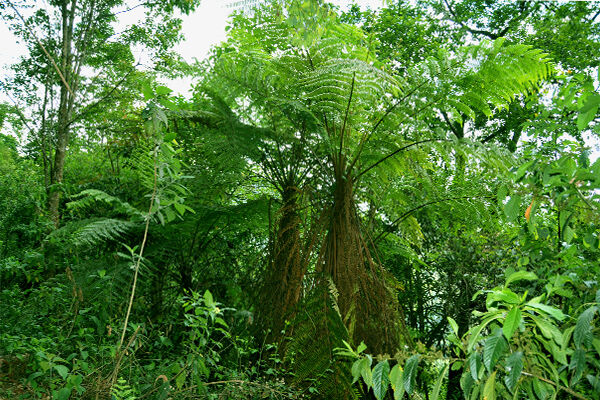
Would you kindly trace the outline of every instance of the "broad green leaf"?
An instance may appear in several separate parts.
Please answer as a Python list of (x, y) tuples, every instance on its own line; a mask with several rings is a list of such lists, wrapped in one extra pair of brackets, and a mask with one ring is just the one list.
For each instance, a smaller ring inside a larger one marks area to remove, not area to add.
[(521, 321), (522, 317), (520, 307), (514, 306), (508, 313), (503, 325), (502, 329), (503, 333), (507, 340), (510, 340), (512, 336), (518, 327)]
[(214, 300), (212, 295), (210, 291), (208, 290), (206, 290), (203, 297), (204, 301), (206, 307), (211, 308), (215, 307), (214, 306)]
[(173, 92), (172, 91), (170, 88), (163, 86), (157, 86), (156, 89), (156, 93), (159, 95), (167, 95)]
[(479, 372), (482, 366), (481, 358), (478, 352), (473, 352), (469, 358), (469, 365), (470, 373), (474, 381), (478, 381), (479, 379)]
[(507, 216), (508, 221), (515, 221), (519, 213), (521, 202), (521, 196), (516, 194), (512, 196), (508, 202), (504, 207), (504, 211), (506, 216)]
[(175, 380), (176, 386), (179, 389), (183, 388), (183, 386), (185, 383), (187, 376), (187, 374), (183, 373), (179, 374), (178, 374)]
[(502, 330), (497, 329), (492, 336), (491, 336), (485, 341), (483, 357), (483, 362), (490, 373), (497, 362), (507, 349), (508, 345), (502, 334)]
[(511, 289), (505, 288), (501, 291), (496, 290), (489, 293), (486, 300), (487, 307), (490, 308), (493, 302), (498, 301), (508, 304), (519, 304), (522, 302), (520, 297), (515, 293)]
[(371, 365), (372, 364), (372, 360), (371, 356), (367, 356), (366, 358), (362, 359), (363, 361), (361, 365), (360, 373), (363, 379), (363, 380), (367, 386), (367, 388), (371, 388), (373, 384)]
[(385, 360), (380, 362), (374, 367), (372, 372), (373, 386), (373, 391), (377, 399), (380, 400), (384, 398), (390, 383), (389, 376), (390, 368), (387, 360)]
[(560, 310), (554, 307), (539, 303), (531, 301), (527, 303), (526, 302), (526, 306), (539, 310), (540, 310), (550, 315), (556, 319), (560, 321), (564, 320), (566, 317), (564, 313)]
[(505, 283), (505, 287), (508, 287), (510, 283), (517, 281), (524, 280), (530, 281), (537, 280), (538, 278), (536, 274), (532, 272), (521, 270), (522, 271), (517, 271), (513, 273), (507, 278)]
[(583, 346), (587, 347), (591, 347), (593, 336), (592, 334), (593, 326), (592, 322), (598, 307), (592, 306), (585, 310), (578, 318), (573, 335), (574, 342), (578, 348)]
[(545, 340), (542, 338), (538, 338), (543, 344), (544, 346), (553, 357), (557, 361), (561, 364), (566, 365), (568, 364), (566, 356), (567, 356), (566, 351), (557, 345), (554, 340)]
[(589, 122), (594, 119), (598, 111), (600, 104), (600, 95), (595, 93), (588, 96), (579, 111), (577, 122), (577, 126), (580, 131), (584, 129), (588, 126)]
[(494, 371), (489, 377), (486, 382), (483, 389), (483, 400), (495, 400), (496, 396), (495, 393), (496, 375), (496, 371)]
[(54, 365), (53, 367), (63, 379), (67, 379), (66, 378), (69, 372), (69, 370), (66, 366), (60, 365)]
[(72, 389), (71, 387), (64, 387), (59, 390), (54, 397), (57, 400), (68, 400), (71, 395)]
[(472, 377), (471, 374), (465, 373), (463, 373), (460, 380), (460, 385), (465, 396), (466, 397), (468, 397), (472, 389), (475, 382)]
[(450, 317), (447, 317), (448, 322), (449, 322), (452, 329), (455, 335), (458, 337), (458, 334), (459, 330), (458, 325), (454, 319)]
[(432, 393), (431, 400), (438, 400), (438, 399), (440, 392), (441, 387), (444, 380), (448, 371), (450, 364), (448, 363), (442, 370), (439, 375), (437, 379)]
[(522, 362), (523, 352), (515, 352), (509, 356), (506, 360), (506, 365), (507, 373), (504, 380), (506, 385), (511, 392), (515, 392), (514, 391), (521, 375), (523, 367), (523, 360)]
[(360, 354), (361, 353), (367, 348), (366, 344), (362, 341), (361, 342), (356, 350), (356, 353)]
[(144, 82), (142, 85), (142, 93), (144, 97), (145, 100), (147, 101), (153, 98), (154, 96), (153, 90), (148, 82)]
[(559, 346), (562, 346), (563, 340), (562, 334), (556, 325), (548, 321), (542, 317), (537, 317), (533, 315), (528, 315), (528, 317), (532, 319), (540, 330), (544, 337), (549, 339), (553, 339)]
[[(353, 378), (353, 382), (351, 383), (355, 383), (361, 376), (363, 368), (369, 368), (370, 370), (370, 359), (367, 357), (363, 358), (361, 358), (355, 361), (352, 366), (351, 371)], [(366, 366), (363, 364), (367, 364)]]
[(186, 209), (183, 204), (182, 204), (175, 202), (173, 205), (175, 209), (179, 214), (183, 216), (186, 210)]
[(362, 369), (361, 363), (363, 359), (358, 359), (352, 364), (351, 371), (353, 378), (352, 384), (354, 384), (360, 378), (361, 372), (361, 367)]
[(538, 379), (533, 379), (532, 384), (535, 393), (538, 399), (542, 400), (546, 400), (550, 395), (552, 389), (548, 387), (546, 383), (543, 382)]
[(406, 362), (404, 369), (403, 376), (403, 384), (405, 389), (408, 394), (412, 394), (414, 389), (420, 355), (416, 354), (409, 358)]
[(170, 100), (166, 98), (160, 98), (156, 101), (164, 107), (172, 111), (179, 111), (179, 107), (173, 102)]
[(401, 400), (404, 396), (405, 389), (403, 382), (403, 372), (399, 364), (396, 364), (390, 372), (390, 380), (392, 388), (394, 392), (394, 400)]

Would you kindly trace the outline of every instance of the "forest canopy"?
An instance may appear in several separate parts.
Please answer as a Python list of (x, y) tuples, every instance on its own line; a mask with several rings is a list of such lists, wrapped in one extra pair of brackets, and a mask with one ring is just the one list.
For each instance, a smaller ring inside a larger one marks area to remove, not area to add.
[[(0, 0), (0, 17), (27, 51), (0, 79), (0, 367), (0, 399), (448, 399), (600, 399), (600, 57), (600, 2), (559, 2), (463, 0), (386, 1), (377, 11), (353, 4), (341, 8), (320, 0), (265, 1), (229, 16), (226, 40), (212, 47), (207, 58), (190, 63), (173, 49), (183, 40), (181, 15), (194, 15), (200, 0), (146, 1), (135, 5), (123, 0)], [(189, 97), (170, 89), (175, 77), (192, 80)], [(141, 7), (145, 17), (121, 30), (123, 15)], [(142, 49), (148, 60), (142, 65), (133, 54)]]

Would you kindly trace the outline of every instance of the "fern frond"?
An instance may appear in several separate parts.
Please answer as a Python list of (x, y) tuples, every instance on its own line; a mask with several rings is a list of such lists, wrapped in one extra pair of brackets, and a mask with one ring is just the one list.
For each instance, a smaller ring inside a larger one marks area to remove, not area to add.
[(337, 291), (331, 280), (322, 282), (309, 294), (298, 308), (298, 312), (288, 329), (291, 334), (286, 349), (286, 357), (293, 362), (294, 371), (293, 384), (302, 387), (311, 388), (317, 399), (357, 399), (356, 394), (352, 388), (352, 378), (347, 363), (334, 357), (334, 349), (343, 346), (343, 340), (348, 341), (349, 335), (340, 315), (336, 300)]
[(67, 208), (73, 211), (78, 211), (92, 207), (97, 202), (102, 202), (112, 207), (113, 210), (117, 213), (125, 214), (130, 217), (142, 217), (143, 215), (140, 211), (126, 202), (124, 202), (118, 198), (100, 190), (94, 189), (87, 189), (71, 197), (74, 199), (79, 199), (67, 203)]
[(76, 230), (73, 235), (73, 241), (75, 245), (87, 245), (91, 246), (103, 243), (117, 240), (137, 226), (138, 224), (130, 221), (107, 218), (87, 220), (84, 226)]

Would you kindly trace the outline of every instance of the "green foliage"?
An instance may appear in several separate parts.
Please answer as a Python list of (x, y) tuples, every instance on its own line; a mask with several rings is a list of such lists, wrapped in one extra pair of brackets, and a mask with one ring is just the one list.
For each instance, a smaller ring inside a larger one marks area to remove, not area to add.
[[(189, 66), (172, 49), (180, 38), (181, 21), (171, 12), (192, 13), (199, 1), (145, 2), (145, 18), (115, 35), (123, 1), (52, 3), (25, 11), (26, 2), (0, 2), (1, 14), (29, 51), (2, 84), (15, 104), (0, 106), (0, 398), (222, 399), (226, 398), (421, 399), (595, 398), (600, 391), (599, 191), (600, 163), (592, 145), (598, 132), (598, 4), (426, 0), (419, 3), (388, 2), (382, 11), (362, 11), (358, 5), (342, 14), (320, 0), (295, 0), (266, 4), (253, 13), (232, 16), (226, 41), (214, 48), (208, 60)], [(197, 79), (191, 100), (177, 95), (161, 81), (191, 74)], [(150, 59), (139, 71), (131, 50), (142, 46)], [(39, 43), (57, 60), (69, 89)], [(12, 3), (24, 14), (25, 23), (16, 15)]]

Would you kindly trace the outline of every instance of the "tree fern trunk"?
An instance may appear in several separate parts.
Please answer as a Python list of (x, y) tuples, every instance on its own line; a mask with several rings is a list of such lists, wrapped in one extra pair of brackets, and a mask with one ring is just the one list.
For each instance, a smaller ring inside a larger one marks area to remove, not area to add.
[(399, 346), (402, 341), (404, 322), (401, 318), (396, 298), (387, 286), (383, 269), (374, 260), (364, 238), (355, 204), (353, 182), (350, 176), (342, 173), (345, 169), (342, 159), (342, 165), (336, 169), (336, 179), (333, 200), (330, 211), (330, 223), (328, 232), (320, 254), (319, 267), (320, 271), (331, 277), (339, 292), (338, 302), (341, 315), (355, 345), (364, 340), (371, 353), (393, 353)]
[(258, 319), (260, 328), (264, 330), (268, 342), (279, 339), (280, 333), (285, 328), (285, 320), (293, 318), (293, 311), (301, 296), (303, 279), (306, 271), (306, 266), (302, 261), (301, 252), (300, 217), (298, 211), (298, 199), (299, 195), (297, 187), (286, 187), (282, 195), (283, 205), (279, 212), (275, 235), (275, 241), (271, 258), (265, 278), (262, 284), (258, 306)]

